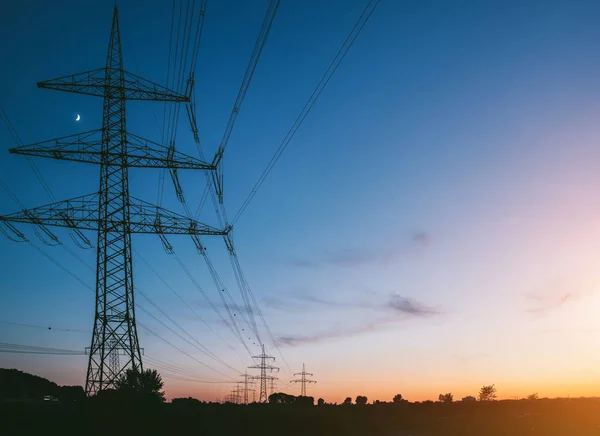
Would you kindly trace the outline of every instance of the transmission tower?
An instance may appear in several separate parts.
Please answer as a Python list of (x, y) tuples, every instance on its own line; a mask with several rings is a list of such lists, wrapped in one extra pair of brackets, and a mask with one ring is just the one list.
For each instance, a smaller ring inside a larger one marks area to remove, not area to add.
[(260, 363), (257, 365), (250, 366), (247, 368), (254, 369), (260, 369), (260, 376), (251, 376), (250, 378), (253, 380), (260, 380), (260, 389), (259, 402), (264, 403), (268, 401), (267, 386), (267, 381), (277, 379), (277, 378), (273, 376), (267, 375), (267, 371), (273, 372), (274, 371), (279, 371), (279, 368), (272, 365), (268, 364), (268, 360), (272, 360), (275, 361), (275, 357), (269, 356), (265, 353), (264, 345), (262, 345), (262, 353), (257, 356), (251, 356), (256, 359), (260, 359)]
[(276, 379), (275, 377), (271, 377), (269, 381), (270, 381), (270, 394), (273, 395), (271, 394), (275, 393), (275, 385)]
[(295, 379), (290, 381), (293, 383), (301, 383), (301, 396), (307, 396), (306, 386), (307, 382), (308, 384), (312, 383), (316, 383), (316, 381), (308, 379), (307, 380), (307, 376), (313, 376), (314, 374), (306, 372), (304, 362), (303, 365), (302, 372), (292, 374), (295, 376), (300, 376), (300, 379)]
[(217, 229), (130, 196), (128, 182), (128, 168), (153, 168), (215, 170), (213, 165), (175, 151), (174, 142), (167, 147), (126, 132), (125, 100), (141, 100), (171, 102), (190, 102), (189, 97), (125, 71), (123, 66), (117, 8), (115, 6), (105, 67), (38, 83), (38, 87), (103, 97), (103, 117), (101, 129), (11, 149), (11, 153), (98, 164), (100, 169), (99, 192), (0, 217), (0, 223), (18, 237), (23, 237), (11, 223), (25, 223), (34, 224), (54, 240), (58, 240), (45, 226), (68, 227), (81, 242), (87, 240), (80, 230), (97, 230), (96, 300), (94, 324), (86, 380), (86, 394), (91, 395), (114, 386), (115, 381), (128, 367), (141, 372), (142, 362), (135, 317), (131, 233), (158, 233), (164, 245), (167, 234), (184, 234), (196, 239), (204, 235), (226, 235), (228, 231)]
[(108, 364), (110, 372), (114, 373), (118, 373), (120, 368), (119, 352), (119, 348), (115, 340), (111, 339), (109, 344), (110, 346), (110, 351), (108, 355)]
[(243, 386), (243, 401), (244, 405), (249, 403), (248, 393), (254, 391), (254, 389), (249, 389), (249, 387), (248, 386), (252, 383), (248, 380), (253, 378), (249, 376), (248, 377), (247, 370), (245, 373), (240, 376), (244, 377), (244, 381), (242, 382)]

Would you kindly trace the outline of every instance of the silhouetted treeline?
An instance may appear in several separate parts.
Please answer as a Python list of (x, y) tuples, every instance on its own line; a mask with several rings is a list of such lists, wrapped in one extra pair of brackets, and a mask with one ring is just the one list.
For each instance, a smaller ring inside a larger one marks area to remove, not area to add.
[[(178, 398), (165, 404), (160, 396), (150, 395), (161, 383), (155, 374), (148, 374), (152, 387), (141, 377), (130, 375), (124, 378), (124, 384), (119, 383), (119, 390), (107, 390), (85, 401), (37, 402), (5, 401), (0, 404), (0, 435), (74, 434), (105, 435), (108, 429), (119, 434), (170, 435), (200, 434), (204, 436), (253, 435), (302, 435), (437, 436), (565, 436), (598, 436), (600, 421), (600, 399), (537, 399), (537, 395), (531, 395), (529, 399), (494, 401), (451, 401), (451, 394), (440, 394), (440, 401), (408, 402), (398, 393), (390, 402), (375, 401), (370, 405), (362, 394), (341, 404), (328, 404), (320, 398), (315, 406), (314, 398), (278, 393), (269, 396), (270, 403), (245, 405), (203, 402), (193, 398)], [(1, 371), (0, 391), (5, 399), (23, 394), (24, 386), (29, 386), (28, 396), (46, 395), (55, 388), (64, 389), (45, 379), (16, 371)]]
[(107, 407), (95, 401), (86, 401), (79, 403), (62, 403), (51, 406), (43, 403), (4, 403), (0, 409), (0, 435), (74, 434), (105, 435), (109, 425), (119, 434), (176, 435), (196, 434), (206, 436), (226, 436), (239, 434), (267, 436), (271, 435), (350, 436), (357, 435), (380, 436), (508, 436), (597, 436), (600, 413), (600, 399), (508, 400), (492, 402), (414, 403), (385, 403), (361, 405), (328, 405), (304, 407), (295, 404), (251, 404), (246, 406), (234, 404), (205, 403), (192, 399), (176, 399), (171, 403), (156, 403), (151, 407), (133, 403), (121, 403), (121, 407)]
[(0, 399), (5, 400), (40, 401), (44, 401), (44, 397), (52, 397), (49, 401), (56, 400), (64, 402), (82, 401), (85, 397), (84, 389), (80, 386), (60, 386), (53, 382), (41, 377), (14, 369), (4, 369), (0, 368)]

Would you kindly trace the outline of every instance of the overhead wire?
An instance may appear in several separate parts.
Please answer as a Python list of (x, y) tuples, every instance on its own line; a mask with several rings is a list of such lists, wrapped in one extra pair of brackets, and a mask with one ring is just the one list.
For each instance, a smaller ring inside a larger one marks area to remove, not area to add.
[[(37, 251), (77, 281), (86, 288), (95, 293), (95, 289), (68, 268), (58, 261), (52, 256), (31, 241), (27, 240), (27, 242)], [(18, 198), (0, 178), (0, 184), (17, 204), (21, 205), (22, 204)], [(79, 260), (84, 266), (93, 271), (93, 267), (90, 265), (76, 253), (69, 249), (68, 252)], [(203, 365), (208, 366), (203, 362), (193, 357), (194, 360)], [(153, 334), (168, 343), (165, 339), (159, 336), (154, 331)], [(146, 311), (139, 303), (137, 305), (140, 309)], [(140, 291), (141, 296), (142, 295), (150, 301), (151, 300)], [(180, 325), (179, 328), (185, 331)], [(166, 324), (161, 322), (162, 326)], [(173, 322), (172, 318), (168, 318)], [(170, 327), (169, 330), (173, 331)], [(236, 370), (232, 367), (233, 370)], [(165, 314), (163, 310), (163, 314)]]
[[(195, 348), (224, 365), (235, 371), (238, 371), (225, 362), (198, 341), (186, 330), (161, 309), (145, 294), (138, 287), (138, 291), (142, 297), (154, 306), (179, 329), (196, 342)], [(91, 290), (94, 290), (90, 286), (44, 251), (27, 239), (27, 242), (40, 253), (72, 277)], [(0, 107), (0, 115), (6, 127), (13, 137), (17, 144), (22, 145), (20, 138), (9, 119), (4, 110)], [(91, 271), (94, 271), (94, 268), (66, 245), (61, 243), (60, 245), (72, 256), (78, 260), (83, 265)], [(0, 178), (0, 184), (18, 206), (25, 210), (24, 206), (8, 186)], [(55, 202), (55, 199), (49, 187), (48, 186), (47, 193)], [(184, 301), (170, 286), (168, 287), (183, 301)], [(31, 162), (32, 168), (35, 168), (35, 163)], [(143, 260), (149, 267), (150, 265), (144, 258)], [(205, 323), (212, 331), (216, 333), (207, 323)], [(44, 179), (37, 178), (42, 183)], [(194, 311), (199, 319), (201, 317)], [(161, 278), (164, 283), (167, 284), (165, 280)], [(158, 272), (154, 271), (158, 277)], [(192, 307), (186, 303), (187, 307)], [(140, 307), (143, 311), (145, 308)]]
[(68, 355), (72, 356), (79, 355), (85, 355), (85, 352), (77, 350), (62, 349), (56, 348), (45, 347), (25, 345), (20, 344), (4, 343), (0, 343), (0, 352), (12, 353), (29, 354), (41, 354), (64, 355)]
[(246, 209), (283, 153), (309, 113), (324, 89), (352, 46), (378, 5), (381, 0), (370, 0), (357, 21), (346, 39), (342, 45), (315, 89), (305, 104), (303, 108), (279, 146), (248, 195), (231, 221), (231, 225), (234, 226)]
[(0, 321), (0, 324), (12, 325), (14, 326), (34, 328), (42, 329), (46, 330), (66, 332), (83, 333), (90, 333), (87, 331), (74, 329), (70, 329), (48, 326), (37, 325), (22, 323), (7, 321)]

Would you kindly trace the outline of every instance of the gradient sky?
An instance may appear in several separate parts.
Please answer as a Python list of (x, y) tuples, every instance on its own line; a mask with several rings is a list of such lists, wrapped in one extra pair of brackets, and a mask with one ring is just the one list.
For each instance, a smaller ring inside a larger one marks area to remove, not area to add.
[[(591, 396), (600, 393), (600, 352), (598, 314), (600, 307), (600, 171), (600, 126), (600, 3), (592, 1), (382, 1), (297, 135), (236, 227), (235, 238), (242, 265), (286, 362), (270, 343), (266, 345), (282, 369), (278, 389), (298, 393), (288, 382), (304, 361), (318, 383), (308, 393), (333, 402), (361, 394), (388, 402), (396, 392), (411, 400), (435, 399), (443, 391), (459, 397), (476, 394), (481, 385), (495, 383), (502, 399), (539, 392), (541, 396)], [(0, 29), (4, 62), (0, 72), (0, 102), (25, 144), (101, 127), (100, 98), (37, 89), (35, 82), (104, 66), (112, 9), (109, 1), (12, 1), (1, 6)], [(225, 156), (226, 206), (233, 215), (286, 133), (366, 3), (362, 0), (282, 2)], [(29, 246), (0, 239), (0, 321), (75, 330), (67, 332), (0, 323), (0, 342), (84, 350), (89, 344), (93, 318), (93, 294)], [(213, 154), (222, 135), (269, 1), (209, 1), (196, 76), (199, 127), (204, 149)], [(199, 340), (240, 372), (253, 363), (216, 317), (172, 256), (165, 254), (157, 237), (133, 236), (134, 247), (236, 350), (208, 331), (136, 255), (134, 259), (136, 285)], [(118, 1), (125, 68), (159, 83), (166, 81), (171, 1)], [(0, 128), (0, 176), (28, 208), (50, 202), (24, 158), (7, 154), (14, 143), (6, 129)], [(87, 357), (0, 355), (0, 367), (16, 367), (64, 384), (84, 384)], [(98, 168), (90, 165), (39, 159), (35, 161), (59, 200), (97, 191)], [(218, 381), (226, 380), (140, 328), (140, 342), (146, 354)], [(158, 141), (162, 104), (133, 102), (127, 105), (128, 130)], [(210, 400), (227, 394), (230, 384), (202, 384), (165, 377), (168, 397), (189, 396)], [(211, 297), (218, 301), (205, 267), (186, 236), (169, 240)], [(209, 360), (139, 309), (138, 320), (189, 354), (235, 378), (237, 373)], [(158, 171), (130, 170), (133, 196), (156, 201)], [(27, 226), (20, 230), (92, 286), (94, 274), (59, 247), (44, 247)], [(230, 290), (239, 297), (221, 240), (209, 240), (208, 249)], [(181, 176), (187, 198), (195, 208), (203, 189), (203, 175), (186, 173)], [(181, 151), (197, 155), (183, 116), (176, 144)], [(56, 230), (61, 240), (93, 265), (95, 250), (78, 250), (63, 230)], [(183, 213), (170, 184), (166, 185), (164, 205)], [(7, 194), (0, 190), (0, 215), (18, 210)], [(213, 225), (216, 220), (208, 207), (200, 218)], [(140, 297), (136, 300), (153, 313), (157, 312)]]

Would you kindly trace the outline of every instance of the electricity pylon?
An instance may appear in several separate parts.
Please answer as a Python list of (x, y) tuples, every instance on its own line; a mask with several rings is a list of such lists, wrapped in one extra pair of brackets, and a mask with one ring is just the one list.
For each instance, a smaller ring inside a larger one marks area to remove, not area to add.
[(301, 396), (307, 396), (306, 391), (306, 384), (309, 383), (316, 383), (316, 381), (312, 380), (306, 378), (306, 376), (313, 376), (314, 374), (306, 372), (304, 362), (303, 364), (302, 373), (296, 373), (292, 374), (295, 376), (299, 376), (302, 378), (298, 379), (291, 380), (292, 383), (301, 383)]
[(128, 168), (153, 168), (215, 170), (213, 165), (175, 151), (174, 144), (164, 146), (126, 132), (125, 100), (189, 102), (189, 97), (125, 71), (123, 66), (117, 8), (115, 6), (105, 67), (38, 83), (38, 87), (103, 97), (103, 114), (102, 129), (11, 149), (11, 153), (98, 164), (100, 168), (99, 192), (0, 217), (6, 228), (18, 237), (22, 236), (10, 223), (34, 223), (48, 236), (54, 236), (45, 226), (67, 227), (83, 241), (81, 230), (97, 230), (97, 258), (95, 315), (86, 380), (86, 393), (90, 395), (114, 386), (116, 380), (128, 367), (141, 372), (142, 363), (135, 318), (131, 233), (155, 233), (165, 244), (167, 234), (187, 234), (196, 240), (203, 235), (226, 235), (228, 231), (217, 229), (135, 198), (129, 196)]
[(243, 404), (244, 404), (248, 405), (249, 401), (248, 393), (254, 391), (254, 389), (249, 389), (248, 386), (250, 384), (248, 380), (252, 378), (248, 376), (247, 371), (245, 373), (240, 376), (244, 377), (244, 381), (242, 382), (243, 386)]
[(260, 363), (257, 365), (250, 366), (247, 368), (254, 369), (260, 369), (260, 376), (251, 376), (250, 379), (260, 381), (260, 387), (259, 402), (264, 403), (268, 401), (267, 384), (267, 380), (273, 380), (278, 378), (273, 376), (267, 375), (267, 370), (271, 372), (274, 371), (279, 371), (279, 368), (274, 366), (267, 363), (267, 361), (271, 359), (275, 361), (274, 357), (266, 355), (264, 345), (262, 345), (262, 353), (257, 356), (251, 356), (256, 359), (260, 359)]
[(111, 372), (115, 373), (119, 371), (120, 367), (119, 350), (119, 346), (118, 348), (116, 342), (113, 338), (110, 342), (110, 351), (108, 355), (108, 365)]

